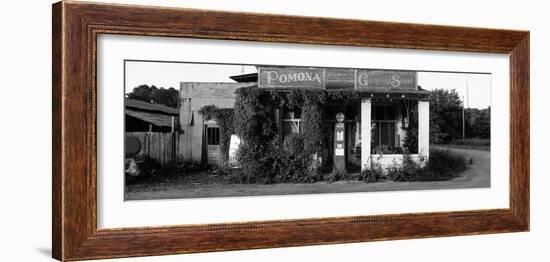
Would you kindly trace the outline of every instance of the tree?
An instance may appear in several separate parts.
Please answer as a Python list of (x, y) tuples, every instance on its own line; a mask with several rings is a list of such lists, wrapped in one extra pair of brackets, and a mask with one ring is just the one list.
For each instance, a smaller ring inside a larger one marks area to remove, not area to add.
[(151, 95), (153, 91), (157, 89), (153, 84), (152, 88), (147, 85), (138, 85), (140, 86), (134, 88), (132, 92), (127, 94), (130, 99), (138, 100), (147, 102), (151, 102)]
[(151, 94), (151, 99), (152, 99), (154, 103), (161, 104), (171, 107), (176, 108), (178, 107), (179, 97), (179, 92), (175, 89), (171, 87), (167, 89), (163, 88), (158, 89), (154, 89)]
[(177, 108), (179, 101), (179, 92), (172, 87), (166, 89), (162, 87), (158, 89), (155, 85), (150, 86), (146, 85), (140, 85), (134, 88), (132, 92), (127, 94), (128, 98), (147, 102), (152, 103), (165, 105), (170, 107)]
[(430, 143), (444, 143), (452, 140), (462, 138), (462, 102), (456, 90), (439, 89), (435, 89), (430, 96)]
[(467, 109), (465, 113), (466, 117), (466, 134), (468, 138), (483, 138), (485, 139), (490, 137), (490, 107), (484, 109)]

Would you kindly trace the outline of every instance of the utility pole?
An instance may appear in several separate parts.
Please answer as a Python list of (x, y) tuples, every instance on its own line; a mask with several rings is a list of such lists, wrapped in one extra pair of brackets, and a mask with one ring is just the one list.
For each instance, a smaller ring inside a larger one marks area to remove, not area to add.
[(464, 75), (467, 77), (465, 78), (466, 82), (465, 84), (466, 90), (466, 99), (464, 99), (464, 94), (462, 97), (463, 102), (462, 115), (462, 138), (465, 139), (465, 108), (467, 103), (469, 109), (469, 81), (468, 74)]
[(467, 73), (466, 78), (466, 104), (468, 109), (469, 107), (469, 76)]
[(463, 101), (462, 116), (462, 138), (465, 139), (465, 109), (464, 98), (464, 94), (462, 97)]

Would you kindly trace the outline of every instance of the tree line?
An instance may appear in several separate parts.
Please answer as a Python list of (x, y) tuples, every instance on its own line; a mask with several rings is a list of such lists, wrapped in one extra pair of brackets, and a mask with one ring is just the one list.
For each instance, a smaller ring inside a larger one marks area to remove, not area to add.
[(179, 102), (179, 91), (172, 87), (168, 88), (161, 87), (159, 88), (154, 85), (150, 86), (144, 84), (136, 87), (129, 93), (127, 95), (128, 98), (131, 99), (143, 101), (151, 103), (159, 104), (174, 108), (178, 108)]
[[(435, 144), (446, 143), (463, 138), (463, 117), (462, 113), (463, 107), (463, 102), (456, 90), (439, 89), (435, 89), (430, 96), (430, 142)], [(486, 139), (490, 138), (490, 106), (484, 109), (470, 108), (464, 109), (464, 122), (465, 138), (477, 138)]]

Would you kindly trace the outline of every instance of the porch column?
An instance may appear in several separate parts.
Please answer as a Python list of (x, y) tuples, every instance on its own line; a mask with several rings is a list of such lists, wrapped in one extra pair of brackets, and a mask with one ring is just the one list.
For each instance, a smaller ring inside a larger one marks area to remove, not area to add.
[(371, 153), (371, 98), (363, 98), (361, 105), (361, 169), (369, 169), (371, 165), (371, 161), (370, 157)]
[(429, 158), (429, 101), (420, 101), (419, 99), (418, 104), (418, 152), (419, 156), (424, 164)]

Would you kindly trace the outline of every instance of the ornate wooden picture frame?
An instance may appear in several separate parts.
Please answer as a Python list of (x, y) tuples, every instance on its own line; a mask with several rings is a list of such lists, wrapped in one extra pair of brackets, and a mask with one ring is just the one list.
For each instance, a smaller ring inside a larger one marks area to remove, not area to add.
[[(187, 9), (103, 4), (66, 1), (53, 4), (52, 91), (53, 116), (52, 120), (53, 176), (53, 257), (59, 260), (75, 260), (249, 249), (433, 237), (529, 231), (529, 32), (491, 29), (305, 17), (211, 11)], [(189, 225), (111, 229), (97, 229), (96, 136), (96, 42), (99, 34), (109, 34), (254, 41), (430, 50), (475, 52), (508, 54), (510, 75), (510, 133), (509, 208), (468, 211), (420, 213), (285, 220), (257, 222)]]

